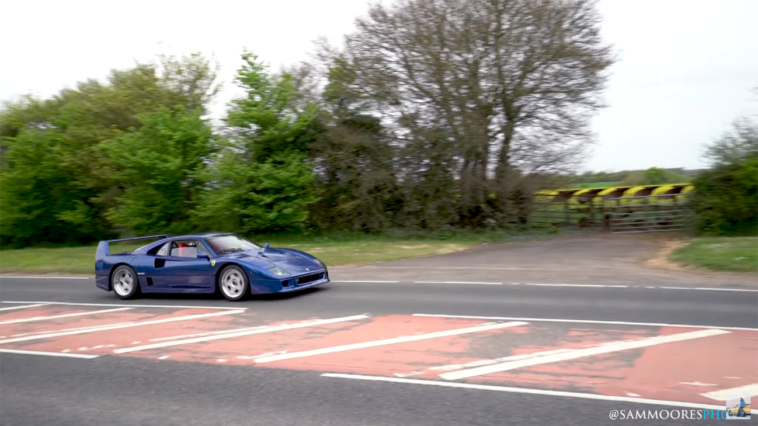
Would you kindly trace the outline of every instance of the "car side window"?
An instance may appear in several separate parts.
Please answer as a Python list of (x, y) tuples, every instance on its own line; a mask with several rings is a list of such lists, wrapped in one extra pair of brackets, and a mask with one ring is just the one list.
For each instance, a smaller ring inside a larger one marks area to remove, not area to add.
[(167, 243), (163, 245), (157, 253), (158, 256), (168, 256), (169, 254), (169, 250), (171, 246), (172, 243)]
[(198, 246), (200, 246), (200, 252), (207, 252), (197, 240), (182, 240), (178, 241), (172, 242), (171, 247), (171, 257), (196, 258), (198, 251)]

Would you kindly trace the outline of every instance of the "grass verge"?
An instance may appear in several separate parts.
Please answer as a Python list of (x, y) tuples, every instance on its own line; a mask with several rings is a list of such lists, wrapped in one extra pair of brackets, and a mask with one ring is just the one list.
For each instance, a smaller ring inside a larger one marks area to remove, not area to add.
[(675, 262), (686, 264), (691, 266), (700, 267), (721, 271), (746, 272), (758, 272), (758, 237), (721, 237), (719, 238), (708, 238), (695, 240), (689, 244), (674, 251), (671, 255), (670, 259)]
[[(293, 248), (311, 253), (330, 266), (356, 265), (450, 253), (463, 250), (478, 244), (512, 241), (520, 241), (554, 237), (556, 233), (548, 231), (511, 232), (501, 231), (492, 231), (481, 233), (465, 233), (461, 232), (426, 235), (393, 234), (371, 235), (355, 233), (336, 233), (317, 235), (288, 235), (250, 236), (252, 240), (260, 244), (268, 241), (272, 247)], [(96, 245), (81, 247), (53, 248), (29, 248), (0, 251), (0, 273), (25, 273), (38, 274), (49, 273), (72, 274), (94, 274), (94, 268)], [(111, 245), (111, 253), (133, 250), (152, 241), (142, 241), (140, 245), (122, 243)]]

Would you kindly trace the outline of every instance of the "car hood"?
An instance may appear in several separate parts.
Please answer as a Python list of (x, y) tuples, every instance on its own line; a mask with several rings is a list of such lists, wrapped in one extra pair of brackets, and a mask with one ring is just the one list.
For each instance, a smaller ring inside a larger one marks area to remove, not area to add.
[(323, 270), (325, 268), (316, 261), (293, 250), (285, 249), (276, 249), (268, 247), (265, 251), (259, 250), (254, 250), (231, 253), (221, 257), (233, 259), (250, 264), (253, 266), (264, 269), (279, 267), (293, 275), (300, 275), (315, 271)]

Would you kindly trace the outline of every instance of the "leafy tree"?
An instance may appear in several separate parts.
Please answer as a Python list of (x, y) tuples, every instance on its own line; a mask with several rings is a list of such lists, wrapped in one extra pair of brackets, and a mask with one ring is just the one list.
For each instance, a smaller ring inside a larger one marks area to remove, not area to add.
[(141, 124), (139, 128), (102, 144), (115, 171), (114, 176), (125, 190), (117, 201), (117, 205), (108, 211), (107, 217), (115, 225), (141, 234), (163, 232), (182, 233), (191, 229), (190, 214), (195, 208), (194, 198), (199, 186), (193, 176), (198, 173), (211, 152), (212, 131), (207, 123), (200, 118), (199, 113), (188, 113), (182, 110), (172, 111), (166, 108), (160, 108), (153, 113), (137, 116)]
[(758, 124), (744, 119), (735, 122), (733, 131), (707, 147), (705, 156), (712, 165), (711, 169), (700, 174), (695, 181), (695, 207), (699, 217), (700, 230), (718, 234), (734, 234), (747, 233), (755, 236), (758, 231)]
[(26, 245), (42, 241), (57, 243), (84, 243), (95, 237), (103, 237), (108, 235), (107, 229), (99, 218), (95, 217), (87, 192), (76, 185), (77, 171), (61, 163), (61, 159), (71, 155), (72, 143), (65, 134), (57, 130), (28, 129), (21, 132), (13, 139), (5, 155), (5, 164), (0, 175), (0, 217), (0, 233), (3, 237), (3, 244)]
[(330, 64), (327, 84), (322, 94), (322, 120), (325, 124), (324, 130), (311, 146), (311, 155), (318, 165), (316, 186), (321, 200), (312, 207), (312, 217), (321, 227), (375, 231), (379, 231), (392, 226), (397, 207), (393, 204), (397, 197), (397, 187), (393, 169), (393, 149), (388, 142), (386, 132), (378, 118), (366, 112), (345, 86), (353, 81), (354, 75), (346, 63), (339, 59)]
[[(208, 62), (197, 55), (187, 58), (162, 57), (162, 68), (154, 64), (137, 64), (133, 69), (113, 70), (106, 83), (90, 80), (77, 84), (74, 89), (66, 89), (50, 99), (43, 100), (27, 97), (5, 104), (0, 112), (0, 135), (2, 139), (0, 179), (4, 179), (3, 202), (0, 206), (3, 222), (0, 232), (4, 243), (11, 241), (21, 244), (49, 241), (58, 242), (74, 240), (78, 242), (96, 241), (106, 235), (113, 235), (113, 228), (105, 213), (113, 209), (124, 188), (118, 180), (116, 169), (100, 145), (105, 141), (114, 139), (141, 126), (139, 115), (153, 112), (162, 107), (169, 106), (191, 109), (210, 101), (215, 93), (215, 75)], [(17, 179), (22, 176), (32, 180), (34, 185), (45, 182), (43, 191), (54, 191), (56, 202), (38, 204), (38, 193), (25, 191)], [(43, 152), (39, 162), (23, 161), (31, 150)], [(28, 221), (24, 215), (49, 219)], [(56, 179), (45, 179), (53, 174)], [(54, 154), (50, 161), (43, 160)]]
[(301, 103), (291, 75), (286, 73), (275, 75), (269, 74), (265, 65), (253, 54), (247, 52), (243, 55), (244, 65), (238, 72), (236, 81), (247, 92), (245, 97), (232, 101), (226, 120), (228, 138), (219, 147), (219, 154), (212, 158), (210, 166), (200, 172), (197, 177), (207, 184), (199, 195), (195, 218), (200, 226), (229, 229), (244, 233), (259, 231), (279, 231), (302, 225), (308, 220), (308, 207), (316, 201), (313, 185), (314, 176), (307, 158), (308, 146), (318, 133), (317, 107), (309, 103)]

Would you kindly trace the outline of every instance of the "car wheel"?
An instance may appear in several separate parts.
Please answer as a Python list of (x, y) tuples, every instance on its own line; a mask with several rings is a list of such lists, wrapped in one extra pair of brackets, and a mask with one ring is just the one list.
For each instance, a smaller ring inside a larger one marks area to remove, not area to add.
[(230, 265), (223, 270), (219, 279), (218, 286), (221, 292), (226, 299), (232, 301), (237, 301), (243, 299), (247, 293), (249, 285), (248, 279), (243, 269), (235, 265)]
[(124, 299), (130, 299), (137, 295), (139, 291), (139, 283), (135, 271), (130, 267), (126, 265), (121, 265), (116, 268), (111, 277), (111, 287), (119, 298)]

